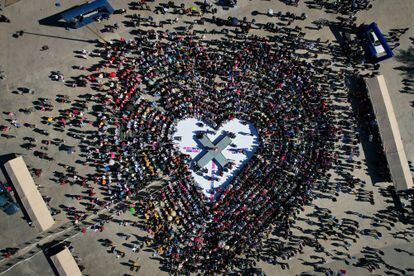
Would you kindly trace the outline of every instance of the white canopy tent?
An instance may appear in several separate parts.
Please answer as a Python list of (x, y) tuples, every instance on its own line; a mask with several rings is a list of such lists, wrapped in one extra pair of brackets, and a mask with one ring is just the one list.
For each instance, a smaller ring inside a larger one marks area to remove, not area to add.
[(413, 181), (408, 162), (404, 149), (397, 121), (389, 94), (383, 74), (372, 78), (366, 78), (365, 81), (371, 101), (378, 125), (383, 144), (384, 149), (393, 182), (396, 190), (399, 191), (405, 190), (413, 188)]
[(23, 157), (20, 156), (5, 163), (5, 168), (22, 203), (24, 207), (26, 212), (31, 220), (40, 231), (44, 231), (51, 227), (54, 223), (54, 220), (46, 204), (37, 188), (33, 179), (27, 167)]
[(82, 276), (82, 274), (73, 256), (69, 250), (66, 246), (63, 250), (56, 254), (50, 257), (59, 275), (60, 276)]

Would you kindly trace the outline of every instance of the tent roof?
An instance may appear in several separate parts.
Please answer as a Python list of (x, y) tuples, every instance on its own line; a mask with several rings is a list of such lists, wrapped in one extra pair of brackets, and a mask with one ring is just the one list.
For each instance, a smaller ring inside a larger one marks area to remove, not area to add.
[(383, 74), (375, 77), (365, 79), (365, 80), (372, 104), (378, 125), (390, 171), (396, 190), (399, 191), (413, 188), (413, 181), (408, 162), (404, 149), (397, 121)]

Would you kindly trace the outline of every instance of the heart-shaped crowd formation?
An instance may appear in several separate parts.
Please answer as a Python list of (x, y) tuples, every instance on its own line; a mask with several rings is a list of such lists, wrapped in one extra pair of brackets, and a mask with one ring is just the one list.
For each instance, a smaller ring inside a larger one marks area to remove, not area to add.
[[(88, 157), (88, 161), (99, 159), (98, 170), (108, 182), (107, 187), (121, 200), (133, 196), (153, 180), (167, 176), (167, 183), (145, 203), (146, 230), (153, 236), (153, 247), (162, 257), (169, 270), (184, 272), (201, 270), (208, 273), (221, 272), (229, 269), (238, 255), (260, 249), (261, 240), (275, 224), (284, 227), (291, 212), (311, 199), (311, 186), (330, 166), (332, 146), (335, 138), (326, 80), (312, 64), (300, 58), (278, 43), (255, 37), (239, 40), (201, 41), (191, 36), (171, 36), (165, 42), (149, 40), (144, 33), (140, 39), (128, 41), (122, 40), (103, 45), (94, 52), (104, 60), (90, 70), (94, 72), (76, 80), (80, 86), (88, 79), (95, 88), (105, 92), (94, 97), (98, 105), (96, 112), (99, 131), (97, 146), (99, 153)], [(249, 156), (240, 157), (234, 166), (233, 174), (224, 175), (216, 179), (214, 201), (204, 199), (210, 197), (211, 188), (204, 185), (197, 175), (204, 168), (193, 167), (207, 154), (206, 164), (223, 162), (222, 170), (231, 169), (225, 160), (230, 158), (231, 146), (248, 148)], [(226, 130), (226, 122), (247, 122), (256, 128), (245, 135), (251, 139), (245, 143), (231, 141), (239, 137), (230, 134), (229, 138), (220, 131), (220, 125)], [(212, 130), (215, 134), (194, 133), (194, 127), (184, 132), (180, 127), (191, 119), (194, 126), (202, 122), (205, 131)], [(116, 73), (108, 73), (109, 81), (104, 85), (98, 83), (100, 76), (109, 69)], [(203, 156), (197, 157), (193, 151), (198, 140), (203, 146)], [(155, 102), (146, 101), (142, 95), (150, 95), (156, 98)]]

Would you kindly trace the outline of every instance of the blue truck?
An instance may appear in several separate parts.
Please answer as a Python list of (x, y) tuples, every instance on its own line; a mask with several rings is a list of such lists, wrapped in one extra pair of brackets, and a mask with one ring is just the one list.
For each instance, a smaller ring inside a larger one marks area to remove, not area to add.
[(361, 25), (359, 35), (363, 42), (365, 49), (367, 55), (369, 59), (375, 62), (379, 62), (385, 60), (394, 56), (394, 54), (380, 30), (376, 22), (369, 25)]
[(110, 4), (105, 0), (95, 0), (75, 7), (69, 10), (65, 11), (60, 15), (62, 19), (68, 23), (74, 28), (80, 28), (87, 25), (91, 23), (98, 18), (103, 17), (109, 17), (109, 15), (114, 13), (114, 10)]

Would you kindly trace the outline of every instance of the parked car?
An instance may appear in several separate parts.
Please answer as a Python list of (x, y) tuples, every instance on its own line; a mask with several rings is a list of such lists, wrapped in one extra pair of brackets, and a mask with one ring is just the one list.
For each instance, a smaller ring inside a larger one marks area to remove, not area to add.
[(12, 198), (8, 192), (4, 187), (4, 186), (0, 184), (0, 209), (1, 209), (8, 215), (12, 215), (18, 212), (20, 209), (16, 203), (14, 202)]
[(367, 33), (367, 38), (368, 36), (369, 41), (373, 47), (375, 52), (375, 55), (378, 57), (385, 53), (385, 50), (378, 38), (374, 31), (372, 30)]

